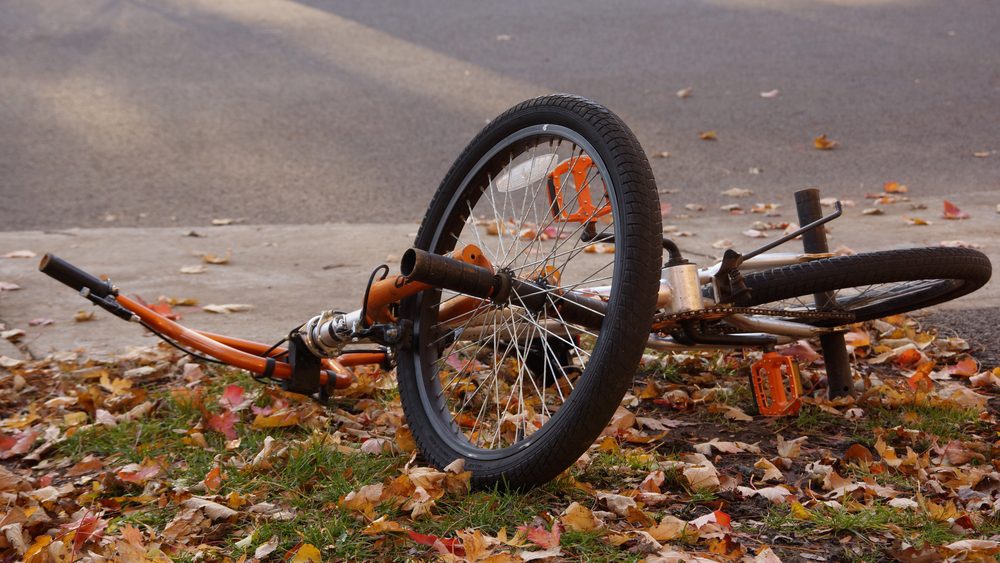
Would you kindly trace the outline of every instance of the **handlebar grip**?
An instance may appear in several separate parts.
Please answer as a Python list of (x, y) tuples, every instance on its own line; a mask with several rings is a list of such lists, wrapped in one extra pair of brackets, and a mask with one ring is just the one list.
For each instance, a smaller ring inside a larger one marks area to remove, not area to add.
[(110, 282), (102, 280), (76, 267), (64, 260), (54, 255), (46, 253), (39, 263), (39, 270), (47, 275), (77, 291), (87, 287), (94, 296), (104, 298), (114, 293), (114, 289)]
[(410, 248), (403, 254), (400, 267), (402, 275), (411, 280), (481, 298), (490, 297), (498, 287), (496, 276), (488, 269), (441, 255), (434, 254), (415, 248)]

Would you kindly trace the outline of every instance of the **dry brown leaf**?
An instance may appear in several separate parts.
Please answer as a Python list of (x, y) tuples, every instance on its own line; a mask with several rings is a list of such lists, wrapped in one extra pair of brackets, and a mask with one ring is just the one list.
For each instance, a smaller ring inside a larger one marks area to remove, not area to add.
[(250, 311), (254, 309), (254, 306), (249, 304), (223, 304), (219, 305), (215, 304), (211, 304), (202, 307), (203, 310), (207, 312), (219, 314), (227, 314)]
[(781, 471), (771, 462), (764, 458), (760, 458), (754, 465), (755, 468), (763, 471), (763, 475), (762, 479), (765, 481), (783, 481), (784, 477)]

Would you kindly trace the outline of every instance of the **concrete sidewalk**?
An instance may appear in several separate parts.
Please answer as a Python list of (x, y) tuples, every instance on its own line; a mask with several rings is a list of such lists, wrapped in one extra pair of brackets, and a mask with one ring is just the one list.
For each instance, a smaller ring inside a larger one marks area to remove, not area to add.
[[(177, 307), (187, 325), (271, 343), (320, 310), (331, 308), (347, 310), (358, 308), (369, 272), (383, 261), (395, 270), (401, 253), (412, 243), (417, 224), (327, 224), (302, 226), (236, 226), (179, 228), (114, 228), (59, 231), (0, 232), (0, 256), (14, 250), (31, 250), (39, 255), (33, 259), (0, 259), (0, 281), (15, 283), (23, 289), (0, 293), (0, 321), (9, 329), (22, 329), (27, 333), (21, 342), (32, 355), (40, 356), (52, 351), (84, 348), (91, 353), (110, 352), (153, 341), (145, 331), (98, 310), (93, 321), (74, 322), (75, 312), (91, 309), (91, 305), (65, 287), (36, 271), (40, 255), (50, 251), (94, 274), (108, 275), (125, 291), (151, 302), (162, 296), (197, 299), (200, 305), (238, 303), (254, 305), (251, 311), (226, 315), (206, 313), (199, 307)], [(831, 226), (831, 247), (846, 246), (857, 252), (912, 246), (938, 246), (942, 241), (959, 239), (980, 246), (996, 263), (1000, 261), (996, 194), (984, 193), (963, 198), (963, 210), (973, 215), (969, 220), (947, 221), (940, 218), (941, 200), (913, 201), (929, 205), (927, 210), (911, 211), (907, 203), (884, 206), (886, 215), (864, 216), (860, 211), (870, 203), (861, 199)], [(700, 212), (686, 210), (682, 201), (673, 200), (673, 212), (663, 222), (693, 235), (674, 238), (692, 259), (705, 266), (723, 251), (711, 245), (720, 239), (730, 239), (738, 250), (750, 250), (769, 239), (751, 239), (742, 233), (756, 220), (777, 222), (794, 220), (793, 205), (786, 201), (779, 218), (749, 213), (736, 217), (712, 207)], [(980, 322), (985, 314), (1000, 319), (1000, 286), (993, 281), (977, 293), (941, 307), (952, 310), (976, 309)], [(204, 274), (179, 274), (181, 267), (201, 264), (199, 253), (223, 255), (232, 250), (231, 262), (225, 265), (206, 265)], [(0, 355), (24, 354), (5, 341), (0, 341)], [(908, 226), (905, 216), (920, 217), (933, 222), (927, 226)], [(33, 319), (52, 319), (49, 326), (28, 326)], [(734, 200), (749, 209), (754, 198)], [(949, 313), (950, 320), (963, 317)], [(782, 248), (795, 249), (795, 242)]]

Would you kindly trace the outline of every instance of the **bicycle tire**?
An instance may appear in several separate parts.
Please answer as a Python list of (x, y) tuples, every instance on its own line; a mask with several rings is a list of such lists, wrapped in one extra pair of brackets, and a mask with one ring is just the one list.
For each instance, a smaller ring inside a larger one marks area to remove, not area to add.
[[(611, 292), (600, 332), (564, 403), (529, 436), (518, 430), (511, 443), (502, 447), (480, 447), (481, 435), (462, 428), (445, 397), (440, 361), (447, 355), (434, 344), (441, 339), (433, 330), (442, 291), (430, 289), (400, 303), (399, 317), (413, 323), (412, 340), (398, 351), (397, 368), (399, 391), (407, 422), (425, 459), (441, 468), (461, 457), (471, 472), (473, 486), (524, 489), (546, 483), (574, 463), (601, 433), (628, 389), (649, 333), (655, 306), (661, 258), (658, 198), (651, 168), (634, 134), (610, 110), (586, 98), (564, 95), (551, 95), (522, 102), (497, 117), (472, 140), (449, 170), (432, 200), (415, 239), (415, 247), (439, 254), (451, 251), (474, 216), (473, 207), (494, 182), (501, 183), (500, 177), (490, 176), (502, 143), (510, 143), (512, 155), (517, 141), (508, 141), (527, 131), (537, 131), (535, 150), (556, 130), (580, 146), (588, 145), (612, 208), (615, 243)], [(500, 381), (504, 362), (492, 350), (494, 382)], [(531, 152), (528, 179), (533, 178), (536, 153)], [(516, 168), (508, 161), (507, 189)], [(475, 181), (487, 180), (486, 188), (476, 188)], [(545, 337), (528, 342), (544, 345)], [(503, 423), (497, 420), (497, 436)], [(532, 137), (524, 137), (525, 148)], [(528, 401), (521, 397), (518, 406)]]
[[(813, 308), (812, 297), (816, 293), (835, 292), (836, 309), (855, 313), (855, 321), (864, 321), (916, 310), (949, 301), (970, 293), (983, 286), (991, 277), (991, 265), (987, 256), (977, 250), (962, 248), (928, 247), (880, 251), (828, 258), (747, 274), (744, 279), (750, 295), (737, 304), (744, 306), (765, 305), (797, 300), (796, 307)], [(853, 295), (839, 293), (854, 288), (866, 288), (863, 292)], [(834, 325), (836, 321), (812, 323)]]

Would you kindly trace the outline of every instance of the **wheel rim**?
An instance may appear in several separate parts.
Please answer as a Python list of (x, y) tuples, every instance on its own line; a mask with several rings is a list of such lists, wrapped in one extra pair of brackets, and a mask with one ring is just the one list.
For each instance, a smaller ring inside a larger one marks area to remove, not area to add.
[[(437, 433), (452, 449), (471, 459), (498, 459), (518, 453), (558, 421), (560, 409), (574, 398), (573, 390), (593, 374), (586, 369), (601, 337), (597, 331), (565, 323), (558, 311), (533, 311), (515, 296), (504, 306), (481, 303), (471, 312), (448, 323), (438, 321), (438, 308), (456, 297), (451, 293), (429, 290), (416, 298), (414, 368), (423, 408)], [(429, 245), (438, 254), (469, 243), (480, 247), (493, 266), (523, 279), (541, 280), (563, 288), (604, 287), (611, 314), (622, 255), (585, 252), (587, 243), (579, 239), (588, 222), (568, 222), (557, 219), (552, 210), (560, 206), (547, 175), (562, 163), (570, 163), (565, 175), (557, 174), (564, 195), (561, 209), (570, 214), (583, 198), (572, 172), (575, 165), (590, 159), (583, 185), (588, 185), (595, 211), (586, 216), (597, 220), (592, 232), (599, 237), (610, 235), (621, 241), (616, 193), (605, 162), (591, 144), (573, 130), (549, 123), (520, 129), (499, 142), (465, 175)], [(557, 348), (568, 349), (572, 365), (560, 365), (554, 358), (565, 357)], [(527, 365), (540, 363), (542, 374), (532, 373)], [(610, 215), (596, 216), (605, 203), (611, 208)], [(528, 356), (541, 348), (541, 356)]]

